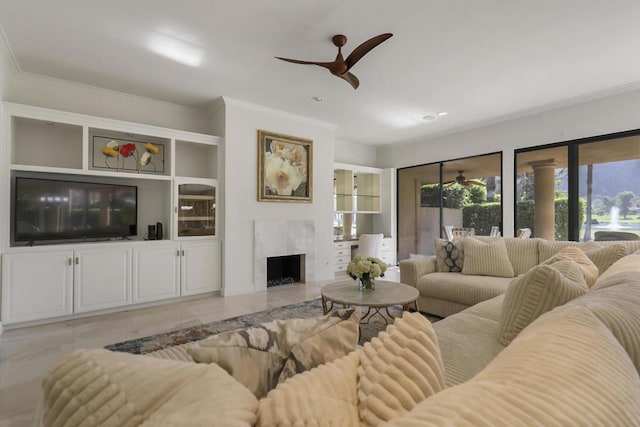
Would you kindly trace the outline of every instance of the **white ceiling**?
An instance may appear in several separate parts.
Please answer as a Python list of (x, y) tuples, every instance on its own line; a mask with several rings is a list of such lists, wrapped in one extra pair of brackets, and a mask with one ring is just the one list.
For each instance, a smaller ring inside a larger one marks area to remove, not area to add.
[[(203, 107), (223, 95), (337, 124), (336, 138), (375, 145), (416, 140), (496, 121), (638, 86), (640, 79), (640, 0), (393, 0), (109, 0), (1, 0), (0, 23), (19, 70), (190, 106)], [(281, 62), (273, 56), (322, 61), (333, 61), (337, 52), (330, 39), (335, 33), (348, 36), (345, 55), (367, 38), (389, 31), (395, 35), (369, 53), (351, 70), (362, 82), (357, 90), (320, 67)], [(203, 52), (203, 62), (197, 67), (180, 64), (148, 50), (149, 37), (165, 34), (188, 42)], [(420, 118), (446, 110), (450, 115), (428, 122)], [(323, 96), (324, 102), (312, 102), (312, 96)]]

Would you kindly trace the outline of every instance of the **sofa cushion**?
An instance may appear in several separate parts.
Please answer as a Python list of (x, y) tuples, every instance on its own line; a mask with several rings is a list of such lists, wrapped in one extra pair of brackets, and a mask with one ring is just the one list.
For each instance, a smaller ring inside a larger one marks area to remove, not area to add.
[(259, 402), (257, 426), (374, 426), (407, 413), (419, 402), (443, 389), (444, 383), (441, 358), (435, 334), (429, 321), (422, 314), (406, 312), (383, 332), (359, 349), (341, 358), (297, 375), (280, 384)]
[[(525, 239), (510, 237), (502, 237), (506, 247), (510, 262), (514, 270), (514, 274), (518, 275), (526, 273), (531, 268), (538, 264), (538, 242), (540, 239), (533, 238)], [(496, 237), (484, 236), (474, 236), (475, 239), (485, 242), (489, 242), (496, 239)]]
[(539, 264), (542, 265), (550, 265), (562, 260), (567, 260), (575, 262), (582, 271), (588, 286), (589, 287), (593, 286), (598, 278), (599, 272), (598, 268), (580, 248), (576, 246), (569, 246), (562, 249), (550, 258)]
[(453, 301), (466, 306), (470, 306), (495, 297), (504, 293), (511, 282), (514, 278), (506, 278), (486, 276), (479, 276), (465, 275), (461, 273), (432, 273), (423, 276), (419, 279), (416, 285), (421, 297), (430, 298), (435, 298), (448, 301)]
[(628, 355), (604, 324), (586, 310), (566, 310), (564, 306), (540, 317), (507, 347), (481, 372), (466, 383), (445, 390), (421, 402), (408, 414), (385, 425), (385, 427), (446, 426), (502, 427), (521, 426), (640, 426), (640, 379)]
[(192, 425), (249, 426), (254, 425), (258, 402), (252, 393), (217, 365), (206, 365), (174, 361), (99, 349), (76, 351), (61, 358), (43, 381), (44, 403), (43, 425), (161, 425), (165, 426)]
[(216, 363), (247, 387), (259, 398), (264, 396), (279, 383), (295, 374), (340, 357), (350, 352), (357, 346), (360, 315), (360, 310), (351, 308), (337, 311), (325, 316), (313, 318), (277, 320), (248, 328), (221, 333), (202, 340), (187, 348), (187, 351), (197, 363)]
[(626, 246), (621, 244), (610, 244), (599, 248), (585, 249), (585, 253), (589, 258), (597, 267), (599, 271), (599, 274), (603, 274), (614, 263), (628, 254), (628, 250)]
[(498, 277), (514, 277), (514, 272), (508, 256), (505, 243), (502, 238), (497, 237), (489, 241), (481, 241), (472, 237), (466, 237), (464, 244), (465, 259), (462, 273), (466, 275), (478, 275)]
[(433, 324), (438, 340), (444, 366), (445, 378), (445, 385), (449, 387), (466, 382), (487, 366), (500, 352), (505, 347), (499, 343), (498, 324), (504, 295), (500, 295), (487, 301), (481, 302), (454, 315), (441, 320)]
[(518, 278), (511, 283), (506, 291), (500, 319), (498, 326), (499, 330), (499, 342), (506, 346), (525, 328), (538, 317), (542, 314), (577, 297), (586, 293), (589, 287), (578, 264), (572, 261), (561, 259), (552, 264), (536, 266), (524, 275)]
[(438, 272), (461, 272), (464, 264), (464, 238), (456, 238), (452, 241), (444, 239), (436, 238), (434, 240), (434, 246), (436, 257), (436, 267)]

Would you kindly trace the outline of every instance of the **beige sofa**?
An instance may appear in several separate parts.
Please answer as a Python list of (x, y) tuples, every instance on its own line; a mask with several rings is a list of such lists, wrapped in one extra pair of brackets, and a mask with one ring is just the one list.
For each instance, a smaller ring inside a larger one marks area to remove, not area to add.
[[(514, 273), (512, 277), (498, 277), (491, 275), (465, 274), (464, 272), (443, 272), (437, 271), (436, 255), (421, 258), (400, 260), (400, 282), (416, 287), (420, 291), (419, 306), (421, 311), (441, 317), (446, 317), (479, 303), (503, 294), (514, 277), (525, 273), (532, 267), (546, 260), (567, 246), (577, 246), (594, 259), (602, 273), (617, 259), (640, 248), (640, 241), (573, 242), (565, 241), (549, 241), (536, 238), (528, 239), (473, 236), (481, 242), (491, 242), (497, 240), (503, 240)], [(461, 245), (464, 249), (464, 238)], [(487, 259), (487, 264), (493, 260)]]
[[(87, 414), (119, 408), (109, 419), (112, 425), (121, 425), (118, 420), (127, 419), (136, 425), (323, 426), (585, 426), (640, 426), (640, 256), (640, 252), (623, 257), (599, 276), (591, 288), (582, 289), (582, 295), (537, 317), (506, 346), (499, 343), (504, 300), (514, 295), (512, 290), (431, 325), (419, 313), (408, 313), (363, 347), (333, 361), (295, 375), (278, 385), (260, 400), (214, 364), (201, 364), (125, 354), (110, 354), (103, 350), (81, 351), (56, 367), (45, 384), (46, 400), (58, 415), (45, 425), (73, 425), (73, 418), (84, 419), (86, 425), (93, 425)], [(81, 397), (94, 382), (99, 382), (102, 392), (85, 401)], [(61, 402), (71, 402), (72, 411), (66, 413)], [(95, 381), (87, 381), (87, 375), (95, 375)]]

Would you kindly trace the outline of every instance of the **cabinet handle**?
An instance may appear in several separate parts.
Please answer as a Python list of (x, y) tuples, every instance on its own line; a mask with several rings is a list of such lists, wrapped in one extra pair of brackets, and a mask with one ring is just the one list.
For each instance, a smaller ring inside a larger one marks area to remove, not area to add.
[(181, 252), (182, 257), (183, 256), (185, 255), (185, 251), (183, 249)]
[(70, 267), (71, 266), (73, 262), (71, 257), (69, 257), (67, 261), (67, 263)]
[(75, 264), (78, 265), (79, 265), (79, 257), (75, 257)]
[(176, 256), (178, 256), (179, 258), (180, 254), (180, 250), (177, 250)]

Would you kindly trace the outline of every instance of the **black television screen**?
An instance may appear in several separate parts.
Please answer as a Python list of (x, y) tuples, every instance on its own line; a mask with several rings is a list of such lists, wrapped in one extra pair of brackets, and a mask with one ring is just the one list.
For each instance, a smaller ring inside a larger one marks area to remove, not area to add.
[(84, 182), (79, 182), (34, 178), (16, 177), (14, 191), (14, 241), (27, 241), (110, 238), (137, 235), (137, 186), (131, 186)]

